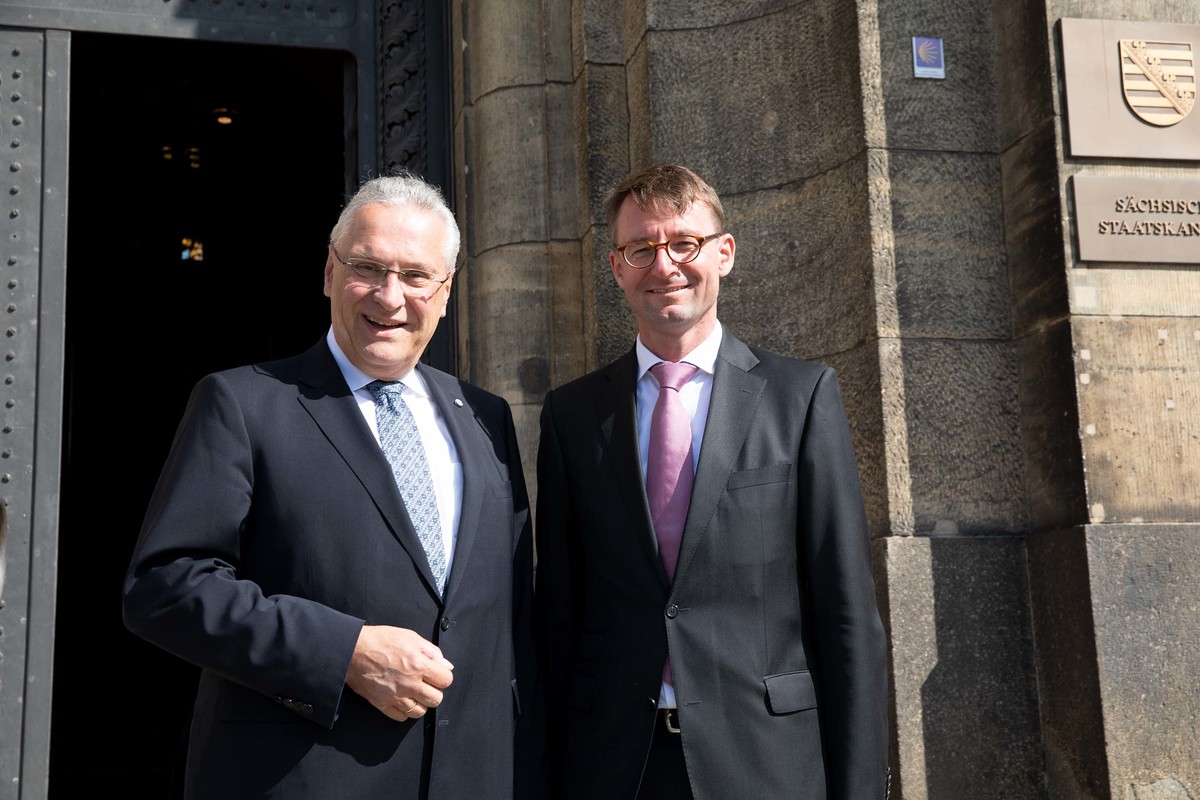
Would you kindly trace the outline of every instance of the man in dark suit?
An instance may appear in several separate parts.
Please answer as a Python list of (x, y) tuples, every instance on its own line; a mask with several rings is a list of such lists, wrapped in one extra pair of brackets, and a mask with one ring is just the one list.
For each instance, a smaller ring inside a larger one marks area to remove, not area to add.
[(547, 685), (552, 795), (565, 798), (747, 800), (883, 800), (887, 790), (885, 639), (875, 601), (866, 526), (850, 434), (833, 370), (749, 347), (722, 329), (715, 315), (719, 284), (734, 266), (735, 238), (726, 232), (720, 199), (705, 181), (682, 167), (660, 164), (626, 179), (607, 197), (611, 268), (636, 317), (639, 333), (635, 348), (611, 365), (549, 393), (544, 406), (538, 466), (536, 629)]
[[(514, 738), (531, 662), (532, 547), (528, 505), (510, 410), (504, 400), (417, 362), (446, 309), (459, 243), (456, 223), (437, 189), (407, 175), (371, 180), (348, 203), (331, 234), (325, 270), (325, 292), (331, 303), (332, 329), (312, 349), (294, 358), (209, 375), (196, 386), (149, 509), (125, 584), (124, 613), (129, 629), (203, 668), (191, 728), (186, 783), (189, 798), (442, 798), (506, 800), (514, 796)], [(268, 310), (286, 325), (286, 307)]]

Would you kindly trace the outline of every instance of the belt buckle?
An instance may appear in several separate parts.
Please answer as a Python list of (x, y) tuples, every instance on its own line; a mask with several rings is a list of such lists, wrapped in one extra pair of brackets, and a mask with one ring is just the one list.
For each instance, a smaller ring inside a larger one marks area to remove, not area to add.
[(676, 734), (680, 734), (681, 730), (678, 724), (678, 718), (677, 709), (673, 708), (662, 708), (660, 711), (665, 728), (669, 733)]

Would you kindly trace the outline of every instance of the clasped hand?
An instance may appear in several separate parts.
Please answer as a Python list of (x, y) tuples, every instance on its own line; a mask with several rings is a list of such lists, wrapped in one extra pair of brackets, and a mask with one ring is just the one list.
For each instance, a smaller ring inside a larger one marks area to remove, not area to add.
[(452, 682), (453, 665), (445, 658), (439, 648), (412, 630), (381, 625), (362, 627), (347, 673), (346, 684), (387, 716), (398, 721), (419, 718), (431, 708), (437, 707), (443, 699), (443, 692)]

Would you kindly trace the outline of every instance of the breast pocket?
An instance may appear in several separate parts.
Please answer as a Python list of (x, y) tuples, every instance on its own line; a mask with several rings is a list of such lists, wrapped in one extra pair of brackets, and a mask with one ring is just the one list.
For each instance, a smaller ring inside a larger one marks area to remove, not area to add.
[(738, 471), (731, 474), (727, 483), (727, 490), (732, 491), (749, 487), (785, 483), (790, 480), (793, 465), (789, 463), (783, 463)]

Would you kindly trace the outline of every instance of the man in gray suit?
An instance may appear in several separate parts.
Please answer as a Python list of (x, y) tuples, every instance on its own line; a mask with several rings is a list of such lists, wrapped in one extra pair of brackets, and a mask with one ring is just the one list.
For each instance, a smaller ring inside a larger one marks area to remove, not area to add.
[[(521, 692), (529, 693), (532, 544), (527, 499), (509, 406), (502, 399), (418, 362), (446, 308), (460, 239), (455, 220), (436, 188), (408, 176), (376, 179), (364, 185), (344, 209), (330, 237), (323, 280), (333, 319), (328, 333), (299, 357), (212, 374), (197, 384), (152, 500), (124, 587), (125, 622), (136, 633), (203, 668), (192, 722), (186, 778), (187, 798), (222, 800), (271, 797), (508, 800), (514, 796), (514, 754)], [(287, 325), (287, 307), (264, 311)]]
[(552, 797), (606, 800), (776, 800), (882, 800), (887, 792), (886, 679), (885, 639), (876, 606), (865, 520), (854, 455), (836, 377), (831, 369), (751, 348), (723, 329), (717, 319), (718, 288), (735, 264), (735, 242), (714, 189), (683, 166), (658, 165), (627, 178), (607, 198), (611, 272), (630, 304), (640, 331), (634, 348), (614, 363), (548, 394), (544, 407), (538, 466), (538, 558), (535, 623), (547, 686)]

